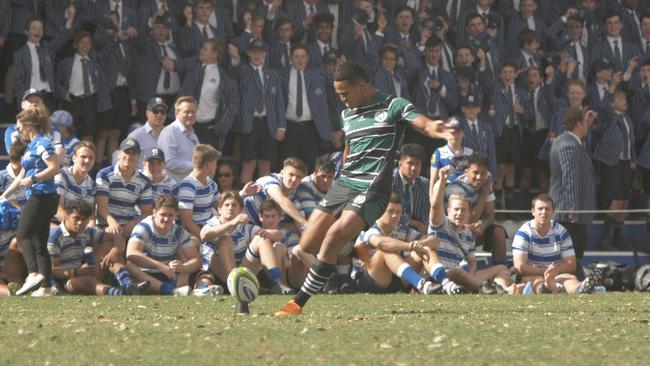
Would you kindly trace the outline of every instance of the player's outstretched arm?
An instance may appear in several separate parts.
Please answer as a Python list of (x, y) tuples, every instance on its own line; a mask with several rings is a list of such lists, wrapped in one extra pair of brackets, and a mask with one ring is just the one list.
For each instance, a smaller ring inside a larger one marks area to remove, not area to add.
[(449, 171), (449, 167), (445, 167), (439, 170), (439, 179), (434, 185), (432, 192), (431, 198), (430, 221), (431, 225), (436, 226), (441, 224), (445, 217), (443, 204), (444, 200), (444, 192), (446, 187), (446, 183)]
[(445, 121), (441, 120), (432, 120), (422, 115), (421, 115), (412, 120), (412, 126), (421, 133), (431, 138), (438, 139), (443, 139), (448, 140), (452, 138), (452, 130), (446, 126)]

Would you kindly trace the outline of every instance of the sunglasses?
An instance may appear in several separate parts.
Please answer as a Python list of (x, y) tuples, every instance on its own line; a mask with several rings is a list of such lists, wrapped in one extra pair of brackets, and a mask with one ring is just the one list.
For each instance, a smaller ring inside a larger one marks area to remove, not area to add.
[(217, 176), (219, 178), (228, 178), (232, 177), (232, 174), (230, 173), (218, 173)]
[(168, 113), (165, 110), (161, 109), (155, 109), (151, 111), (153, 114), (158, 115), (165, 115)]

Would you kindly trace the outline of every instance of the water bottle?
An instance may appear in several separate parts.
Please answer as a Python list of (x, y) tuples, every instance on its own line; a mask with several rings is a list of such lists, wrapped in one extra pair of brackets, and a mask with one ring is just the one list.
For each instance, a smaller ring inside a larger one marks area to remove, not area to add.
[(92, 246), (88, 246), (84, 248), (84, 261), (87, 265), (91, 266), (96, 264), (95, 260)]
[(534, 291), (533, 288), (533, 283), (532, 281), (528, 281), (522, 292), (523, 295), (532, 295)]
[(602, 294), (606, 293), (606, 289), (605, 287), (601, 285), (598, 285), (594, 287), (594, 293), (598, 294)]
[(469, 270), (469, 265), (467, 261), (466, 260), (462, 260), (459, 264), (459, 266), (463, 271), (468, 272)]

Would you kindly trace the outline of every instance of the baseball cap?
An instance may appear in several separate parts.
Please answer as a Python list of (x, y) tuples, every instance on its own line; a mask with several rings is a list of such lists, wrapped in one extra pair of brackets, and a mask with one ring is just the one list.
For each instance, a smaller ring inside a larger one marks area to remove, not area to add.
[(56, 110), (51, 116), (51, 123), (55, 125), (62, 126), (67, 126), (69, 127), (73, 125), (73, 119), (72, 115), (68, 112), (64, 110)]
[(167, 112), (168, 108), (168, 107), (163, 98), (157, 97), (153, 97), (155, 98), (150, 99), (147, 105), (147, 110), (150, 111), (157, 107), (163, 107)]
[(259, 40), (254, 40), (249, 47), (249, 50), (254, 51), (266, 51), (267, 49), (267, 48), (263, 41)]
[(144, 161), (156, 160), (165, 161), (165, 156), (163, 150), (162, 150), (158, 148), (154, 148), (150, 150), (148, 150), (145, 154)]
[(23, 96), (22, 101), (24, 101), (29, 97), (34, 95), (38, 96), (42, 98), (42, 95), (40, 91), (36, 89), (32, 88), (26, 91)]
[(598, 59), (594, 61), (594, 62), (590, 67), (594, 74), (600, 72), (600, 71), (612, 68), (612, 66), (611, 62), (607, 59), (603, 58), (604, 59)]
[(463, 106), (481, 106), (480, 101), (478, 95), (471, 93), (467, 94), (469, 95), (464, 96), (461, 102), (462, 107)]
[(121, 151), (132, 150), (136, 151), (137, 153), (141, 153), (140, 145), (136, 139), (132, 138), (125, 138), (120, 144), (119, 148)]
[(453, 117), (450, 117), (446, 122), (446, 126), (450, 128), (457, 129), (462, 129), (462, 127), (461, 123), (457, 118)]

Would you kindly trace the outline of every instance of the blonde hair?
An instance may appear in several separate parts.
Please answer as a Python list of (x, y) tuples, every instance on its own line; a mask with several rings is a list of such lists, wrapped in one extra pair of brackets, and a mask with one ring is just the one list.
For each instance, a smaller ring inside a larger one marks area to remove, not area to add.
[(184, 103), (192, 103), (196, 106), (198, 105), (198, 101), (192, 96), (180, 96), (176, 101), (174, 106), (177, 111), (179, 109), (181, 104)]
[(450, 195), (448, 199), (448, 206), (454, 200), (459, 200), (464, 202), (468, 205), (469, 205), (469, 201), (467, 197), (467, 196), (464, 195), (459, 193), (454, 193)]
[(193, 167), (196, 169), (200, 169), (204, 167), (208, 162), (213, 161), (217, 161), (221, 156), (220, 152), (210, 145), (204, 144), (199, 144), (195, 146), (193, 153), (192, 160)]

